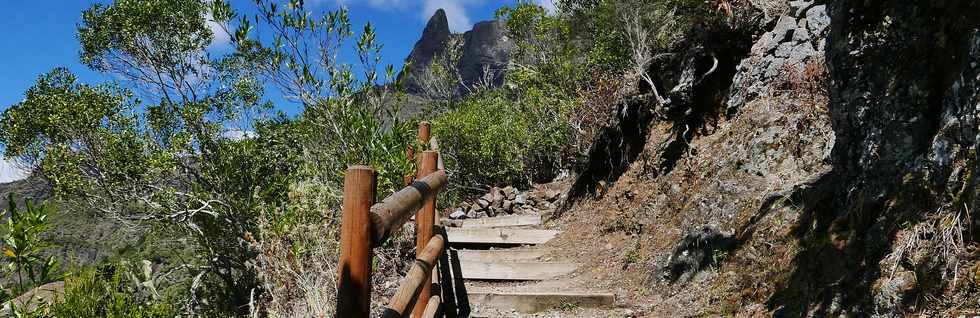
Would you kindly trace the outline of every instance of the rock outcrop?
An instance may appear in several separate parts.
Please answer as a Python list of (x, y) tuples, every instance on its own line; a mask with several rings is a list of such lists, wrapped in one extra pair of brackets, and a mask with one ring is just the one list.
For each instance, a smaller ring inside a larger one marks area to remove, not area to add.
[(506, 71), (513, 45), (507, 36), (506, 26), (501, 20), (478, 22), (472, 30), (465, 33), (463, 37), (465, 42), (458, 65), (464, 88), (479, 85), (485, 85), (493, 87), (501, 85), (503, 81), (503, 76)]
[(422, 93), (422, 89), (420, 86), (420, 78), (435, 58), (446, 54), (451, 33), (450, 31), (447, 17), (443, 9), (439, 9), (435, 13), (429, 20), (420, 38), (416, 43), (406, 61), (411, 62), (411, 67), (406, 74), (401, 75), (405, 77), (403, 80), (404, 89), (408, 92), (414, 94)]
[[(816, 290), (793, 283), (784, 293), (785, 299), (800, 299), (786, 304), (825, 309), (829, 315), (872, 313), (894, 317), (915, 309), (929, 316), (947, 316), (953, 313), (937, 311), (955, 306), (936, 301), (916, 304), (921, 299), (950, 297), (950, 301), (967, 291), (955, 287), (959, 270), (973, 263), (961, 264), (963, 240), (941, 233), (970, 233), (965, 228), (980, 219), (969, 213), (978, 207), (978, 182), (974, 175), (977, 168), (978, 124), (980, 105), (980, 2), (965, 0), (921, 2), (865, 1), (829, 1), (827, 10), (831, 19), (826, 56), (831, 72), (829, 109), (837, 141), (832, 153), (831, 201), (814, 209), (821, 211), (814, 221), (815, 229), (802, 238), (810, 248), (801, 253), (801, 261), (814, 265), (797, 269), (799, 277), (809, 277), (805, 284), (827, 286)], [(919, 282), (909, 288), (890, 288), (896, 285), (907, 286), (907, 282), (895, 282), (905, 270), (912, 272)], [(811, 268), (836, 269), (833, 276), (814, 276)], [(831, 244), (835, 249), (816, 251)], [(929, 257), (916, 257), (913, 253), (924, 253)], [(970, 305), (977, 306), (975, 293)], [(935, 236), (919, 235), (933, 231)]]
[[(596, 275), (591, 283), (605, 289), (624, 281), (646, 280), (641, 290), (657, 290), (645, 310), (653, 316), (695, 316), (710, 315), (807, 317), (854, 316), (899, 317), (911, 314), (940, 317), (976, 314), (980, 279), (980, 257), (975, 248), (980, 236), (974, 227), (980, 223), (976, 152), (980, 142), (980, 2), (963, 0), (923, 2), (798, 0), (794, 1), (749, 1), (767, 4), (761, 24), (765, 26), (738, 65), (725, 100), (726, 113), (713, 124), (704, 125), (705, 113), (684, 104), (703, 93), (680, 85), (698, 82), (700, 71), (672, 82), (668, 71), (657, 73), (667, 90), (676, 114), (653, 114), (648, 125), (640, 125), (641, 151), (623, 163), (614, 160), (614, 151), (635, 145), (618, 142), (597, 151), (603, 170), (618, 172), (596, 176), (589, 165), (578, 178), (591, 188), (599, 180), (612, 181), (608, 195), (582, 200), (563, 213), (572, 237), (595, 237), (594, 245), (612, 244), (613, 248), (596, 249), (596, 268), (622, 258), (623, 269)], [(636, 250), (614, 247), (622, 241), (633, 242)], [(670, 170), (662, 165), (668, 157), (674, 158)], [(719, 51), (704, 45), (705, 56)], [(562, 236), (556, 244), (573, 244)]]
[(457, 94), (466, 95), (476, 87), (486, 86), (493, 87), (501, 85), (513, 50), (513, 43), (509, 40), (504, 22), (499, 20), (483, 21), (474, 25), (473, 29), (462, 34), (451, 34), (445, 12), (440, 8), (430, 19), (421, 37), (406, 60), (412, 66), (407, 73), (400, 74), (403, 86), (408, 93), (415, 95), (424, 95), (428, 93), (423, 87), (429, 79), (426, 73), (430, 71), (432, 62), (442, 58), (447, 64)]
[(811, 1), (792, 1), (787, 14), (779, 16), (774, 29), (763, 34), (753, 45), (750, 53), (753, 58), (745, 59), (738, 65), (738, 72), (734, 78), (732, 93), (728, 102), (729, 112), (735, 111), (747, 101), (761, 95), (770, 94), (777, 86), (769, 84), (786, 76), (788, 72), (803, 72), (806, 64), (813, 62), (822, 63), (824, 49), (830, 21), (825, 4), (817, 4)]
[(502, 188), (494, 187), (486, 194), (471, 202), (462, 202), (450, 215), (450, 219), (469, 219), (514, 214), (539, 214), (546, 217), (551, 216), (564, 199), (567, 194), (560, 190), (555, 188), (556, 184), (539, 185), (528, 191), (520, 191), (513, 187), (506, 187)]

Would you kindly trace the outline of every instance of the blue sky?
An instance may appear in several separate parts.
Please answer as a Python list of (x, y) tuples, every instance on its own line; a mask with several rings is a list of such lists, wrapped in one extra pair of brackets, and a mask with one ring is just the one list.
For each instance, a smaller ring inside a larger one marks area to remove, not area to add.
[[(88, 69), (79, 63), (78, 54), (80, 47), (76, 37), (76, 27), (80, 20), (81, 12), (95, 3), (108, 3), (112, 0), (93, 1), (44, 1), (9, 0), (0, 2), (0, 30), (6, 30), (0, 37), (0, 67), (4, 75), (0, 77), (0, 111), (23, 100), (25, 91), (33, 84), (38, 76), (57, 67), (66, 67), (79, 76), (82, 82), (93, 84), (109, 81), (111, 77)], [(348, 8), (356, 30), (360, 30), (364, 23), (370, 22), (375, 28), (379, 39), (383, 45), (383, 64), (392, 64), (398, 69), (418, 39), (429, 17), (440, 7), (446, 10), (451, 29), (455, 32), (463, 32), (470, 29), (474, 23), (492, 18), (496, 9), (502, 6), (515, 4), (517, 0), (306, 0), (307, 6), (317, 11), (335, 10), (341, 6)], [(3, 160), (0, 164), (0, 183), (23, 177), (24, 173), (10, 162)], [(284, 102), (271, 91), (270, 97), (280, 109), (295, 115), (299, 108)], [(229, 0), (236, 9), (250, 11), (254, 5), (251, 0)], [(213, 48), (220, 52), (228, 38), (219, 35)], [(551, 0), (533, 0), (552, 9)]]
[[(12, 0), (0, 2), (0, 28), (5, 31), (0, 42), (0, 59), (3, 75), (0, 79), (0, 110), (22, 100), (24, 91), (36, 80), (37, 76), (59, 66), (67, 67), (85, 82), (94, 83), (108, 81), (109, 77), (87, 69), (78, 62), (79, 45), (75, 35), (81, 11), (96, 3), (110, 1), (37, 1)], [(456, 32), (462, 32), (470, 29), (473, 23), (493, 18), (494, 11), (501, 6), (514, 4), (517, 0), (307, 0), (307, 6), (319, 11), (335, 9), (342, 5), (348, 8), (357, 31), (366, 21), (375, 26), (379, 39), (384, 45), (384, 63), (399, 67), (420, 35), (425, 23), (436, 9), (443, 8), (447, 11), (451, 28)], [(230, 0), (235, 8), (249, 10), (253, 5), (251, 0)], [(226, 40), (219, 36), (218, 41)], [(221, 42), (214, 45), (220, 48)], [(535, 0), (545, 2), (549, 0)]]

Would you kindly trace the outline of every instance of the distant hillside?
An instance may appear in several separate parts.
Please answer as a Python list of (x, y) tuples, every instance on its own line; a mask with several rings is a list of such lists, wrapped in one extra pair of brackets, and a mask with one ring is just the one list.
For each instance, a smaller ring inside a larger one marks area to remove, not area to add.
[[(23, 209), (27, 201), (32, 199), (39, 203), (47, 201), (55, 213), (49, 217), (53, 227), (49, 230), (50, 240), (54, 246), (53, 251), (61, 260), (63, 267), (70, 263), (82, 266), (93, 264), (109, 256), (116, 250), (136, 241), (136, 236), (122, 232), (118, 223), (106, 218), (96, 216), (89, 211), (79, 210), (63, 205), (55, 198), (52, 189), (42, 177), (33, 175), (25, 179), (0, 184), (0, 193), (6, 201), (7, 196), (13, 194), (17, 202), (18, 209)], [(4, 219), (10, 214), (5, 200), (3, 205)], [(4, 283), (7, 279), (0, 279), (0, 284)]]
[(32, 175), (27, 178), (5, 183), (0, 183), (0, 194), (4, 200), (3, 204), (4, 216), (8, 214), (6, 203), (6, 199), (9, 195), (13, 194), (18, 203), (18, 207), (23, 207), (24, 202), (28, 199), (33, 199), (41, 201), (46, 200), (52, 196), (52, 192), (50, 188), (41, 177)]

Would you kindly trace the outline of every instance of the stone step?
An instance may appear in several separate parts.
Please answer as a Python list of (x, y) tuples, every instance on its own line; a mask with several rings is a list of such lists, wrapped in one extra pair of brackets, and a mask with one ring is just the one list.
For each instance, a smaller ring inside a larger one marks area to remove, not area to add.
[(541, 262), (476, 262), (461, 258), (460, 264), (463, 278), (471, 280), (517, 281), (547, 280), (571, 273), (577, 269), (578, 265), (573, 263)]
[(547, 230), (521, 229), (493, 228), (446, 228), (448, 239), (451, 246), (471, 245), (482, 246), (521, 245), (532, 245), (545, 243), (555, 237), (561, 231)]
[(522, 313), (534, 313), (554, 309), (559, 306), (572, 305), (584, 308), (597, 308), (615, 305), (615, 295), (611, 293), (599, 292), (577, 291), (497, 291), (490, 289), (474, 289), (468, 291), (468, 298), (470, 303), (474, 308), (483, 307), (492, 307), (507, 310), (516, 310)]
[(546, 253), (542, 250), (538, 249), (497, 249), (495, 250), (461, 250), (455, 251), (460, 259), (466, 261), (478, 262), (509, 261), (529, 261), (536, 260), (542, 257)]
[(520, 214), (518, 215), (511, 215), (483, 218), (456, 220), (456, 223), (462, 228), (488, 228), (511, 227), (532, 226), (539, 225), (543, 222), (541, 216), (537, 214)]

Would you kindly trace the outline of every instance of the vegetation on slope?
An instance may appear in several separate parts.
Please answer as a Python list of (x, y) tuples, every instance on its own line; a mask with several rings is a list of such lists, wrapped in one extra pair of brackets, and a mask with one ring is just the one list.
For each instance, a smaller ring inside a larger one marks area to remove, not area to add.
[[(101, 264), (67, 270), (64, 299), (37, 309), (35, 315), (115, 316), (228, 315), (326, 316), (332, 313), (341, 184), (344, 169), (351, 164), (370, 164), (378, 171), (379, 197), (402, 185), (403, 176), (415, 170), (404, 149), (414, 142), (411, 122), (398, 119), (400, 93), (393, 68), (379, 65), (381, 50), (371, 25), (355, 28), (344, 10), (315, 14), (299, 1), (255, 0), (255, 15), (242, 15), (226, 1), (117, 0), (85, 10), (77, 33), (82, 46), (81, 61), (90, 68), (118, 77), (117, 83), (82, 84), (67, 69), (56, 69), (39, 77), (22, 102), (9, 107), (0, 119), (0, 141), (6, 145), (6, 155), (30, 165), (52, 188), (66, 215), (109, 219), (139, 239)], [(729, 28), (743, 20), (727, 1), (716, 3), (686, 0), (566, 0), (553, 15), (527, 1), (497, 11), (517, 46), (502, 87), (482, 86), (464, 96), (456, 91), (454, 54), (433, 63), (443, 63), (428, 84), (444, 98), (420, 118), (433, 121), (453, 177), (455, 196), (499, 184), (527, 185), (552, 179), (563, 171), (582, 165), (594, 141), (616, 120), (623, 102), (633, 96), (657, 96), (647, 107), (662, 108), (674, 79), (652, 73), (666, 70), (684, 46), (696, 46), (698, 34)], [(377, 259), (378, 272), (397, 273), (405, 246), (397, 241), (383, 248)], [(215, 37), (207, 23), (219, 23), (230, 35), (235, 51), (215, 57), (208, 49)], [(278, 114), (266, 96), (266, 89), (276, 89), (290, 101), (303, 107), (295, 118)], [(337, 52), (349, 47), (357, 51), (357, 66), (337, 60)]]

